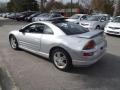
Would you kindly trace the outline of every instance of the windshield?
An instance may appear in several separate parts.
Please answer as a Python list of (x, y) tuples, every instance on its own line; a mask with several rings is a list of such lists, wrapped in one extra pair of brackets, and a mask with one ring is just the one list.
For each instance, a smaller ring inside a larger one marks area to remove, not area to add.
[(78, 15), (74, 15), (69, 18), (73, 19), (79, 19), (81, 17)]
[(87, 19), (89, 21), (100, 21), (98, 20), (102, 17), (100, 16), (88, 16)]
[(44, 14), (41, 14), (37, 17), (49, 17), (51, 15), (47, 13), (42, 13)]
[(34, 14), (33, 14), (29, 17), (32, 17), (38, 14), (36, 13)]
[(57, 23), (56, 26), (59, 27), (62, 31), (68, 35), (81, 34), (87, 32), (88, 32), (88, 30), (82, 27), (81, 26), (71, 22), (63, 22), (61, 23)]
[(120, 17), (116, 17), (111, 21), (114, 22), (120, 23)]

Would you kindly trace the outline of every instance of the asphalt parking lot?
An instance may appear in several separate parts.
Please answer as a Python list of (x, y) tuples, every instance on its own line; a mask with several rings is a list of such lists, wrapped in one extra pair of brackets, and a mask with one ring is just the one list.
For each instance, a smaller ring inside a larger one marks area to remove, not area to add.
[(45, 59), (41, 57), (30, 53), (25, 51), (19, 50), (21, 51), (15, 51), (10, 48), (8, 40), (8, 33), (12, 30), (17, 29), (26, 24), (28, 23), (23, 22), (19, 22), (7, 19), (0, 19), (0, 63), (4, 63), (4, 64), (13, 77), (15, 81), (17, 86), (20, 87), (21, 90), (120, 90), (120, 43), (120, 37), (106, 35), (106, 37), (108, 44), (108, 49), (106, 54), (100, 61), (93, 65), (89, 67), (79, 68), (74, 68), (69, 72), (63, 72), (58, 70), (54, 67), (52, 63)]

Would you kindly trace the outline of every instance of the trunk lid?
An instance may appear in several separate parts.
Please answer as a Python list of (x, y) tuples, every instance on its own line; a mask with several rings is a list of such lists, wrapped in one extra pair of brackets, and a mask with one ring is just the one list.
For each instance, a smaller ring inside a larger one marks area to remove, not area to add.
[(77, 35), (73, 35), (74, 37), (81, 38), (91, 39), (95, 41), (96, 44), (99, 44), (105, 40), (104, 36), (103, 31), (92, 31), (90, 32), (89, 32)]
[(77, 35), (73, 35), (74, 37), (83, 38), (90, 39), (100, 35), (103, 35), (103, 31), (93, 31), (89, 32)]

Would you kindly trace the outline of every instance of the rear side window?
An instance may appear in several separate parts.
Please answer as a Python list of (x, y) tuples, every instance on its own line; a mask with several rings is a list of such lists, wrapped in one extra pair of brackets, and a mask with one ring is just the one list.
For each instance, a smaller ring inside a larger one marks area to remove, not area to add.
[(49, 26), (45, 25), (44, 28), (44, 34), (54, 34), (52, 30)]
[(82, 27), (81, 26), (71, 22), (63, 22), (59, 23), (54, 24), (61, 29), (65, 34), (69, 35), (80, 34), (88, 32), (88, 30)]

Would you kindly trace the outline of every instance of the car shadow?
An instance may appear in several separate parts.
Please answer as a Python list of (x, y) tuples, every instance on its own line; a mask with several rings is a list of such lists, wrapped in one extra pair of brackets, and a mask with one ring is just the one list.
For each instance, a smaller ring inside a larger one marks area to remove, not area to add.
[[(56, 69), (52, 69), (54, 73), (60, 74), (61, 78), (63, 75), (64, 77), (67, 76), (67, 78), (68, 78), (73, 81), (73, 80), (77, 82), (82, 82), (84, 85), (83, 89), (84, 88), (85, 88), (84, 90), (112, 90), (120, 90), (120, 85), (119, 87), (120, 81), (120, 56), (117, 56), (110, 53), (108, 53), (102, 58), (101, 59), (101, 60), (94, 64), (88, 67), (73, 67), (71, 71), (66, 72), (62, 72)], [(27, 53), (35, 56), (41, 59), (41, 60), (45, 60), (45, 62), (50, 62), (51, 64), (51, 61), (50, 60), (40, 56), (27, 51), (24, 51)], [(55, 68), (54, 66), (53, 68)]]
[[(92, 89), (89, 90), (97, 90), (95, 89), (100, 90), (120, 90), (120, 84), (119, 86), (120, 82), (120, 57), (115, 55), (113, 55), (109, 53), (107, 53), (102, 59), (93, 65), (92, 65), (88, 67), (79, 67), (79, 68), (77, 67), (73, 68), (69, 73), (74, 75), (76, 76), (71, 76), (71, 78), (77, 81), (77, 80), (79, 81), (83, 80), (82, 81), (85, 85), (86, 86)], [(101, 88), (103, 89), (98, 89)]]
[[(115, 77), (120, 79), (120, 69), (119, 71), (120, 67), (120, 57), (118, 56), (113, 55), (109, 53), (108, 53), (102, 58), (101, 59), (101, 60), (94, 64), (87, 67), (73, 67), (72, 70), (71, 70), (67, 73), (79, 74), (77, 75), (82, 74), (92, 76), (98, 77), (111, 78)], [(53, 62), (48, 59), (36, 54), (32, 53), (28, 51), (23, 50), (25, 51), (24, 52), (28, 53), (37, 57), (41, 59), (49, 62), (51, 63)], [(21, 51), (20, 49), (19, 51)]]
[(86, 67), (74, 67), (71, 71), (70, 73), (82, 74), (80, 73), (84, 74), (93, 75), (99, 77), (103, 77), (101, 76), (106, 77), (120, 77), (120, 69), (119, 71), (120, 67), (120, 57), (118, 56), (113, 55), (109, 53), (108, 53), (102, 58), (101, 59), (101, 60), (94, 64), (90, 66)]

